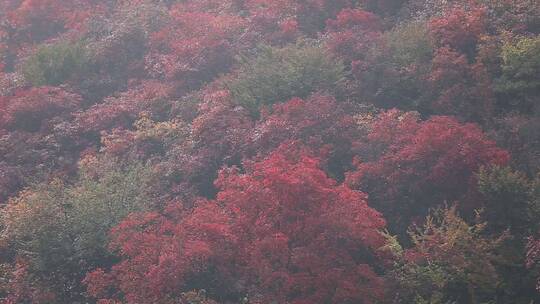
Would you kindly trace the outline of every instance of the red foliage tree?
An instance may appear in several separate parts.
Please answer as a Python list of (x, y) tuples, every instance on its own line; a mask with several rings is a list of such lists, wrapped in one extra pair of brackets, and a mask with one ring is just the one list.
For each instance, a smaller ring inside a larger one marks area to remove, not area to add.
[(0, 128), (4, 128), (10, 130), (19, 130), (33, 132), (50, 130), (50, 120), (56, 117), (61, 117), (74, 111), (81, 102), (80, 96), (60, 88), (52, 87), (38, 87), (16, 91), (13, 96), (4, 97), (0, 97)]
[(369, 12), (359, 9), (345, 9), (338, 14), (335, 20), (327, 20), (327, 29), (328, 39), (327, 44), (330, 50), (335, 54), (339, 56), (354, 66), (361, 65), (367, 51), (377, 41), (381, 34), (382, 26), (379, 17)]
[(124, 298), (129, 303), (172, 303), (173, 297), (179, 297), (183, 287), (189, 279), (199, 274), (204, 274), (212, 260), (217, 259), (227, 260), (234, 239), (230, 232), (228, 216), (218, 206), (209, 202), (200, 202), (192, 211), (184, 210), (179, 203), (172, 204), (161, 214), (154, 212), (133, 215), (129, 217), (112, 231), (113, 240), (110, 247), (118, 251), (123, 260), (112, 268), (111, 272), (107, 273), (102, 270), (97, 270), (88, 275), (85, 281), (89, 284), (88, 292), (95, 297), (113, 297), (120, 296), (110, 292), (116, 288), (125, 294)]
[(248, 111), (234, 104), (228, 91), (209, 91), (204, 93), (198, 111), (198, 116), (193, 120), (189, 138), (173, 147), (169, 153), (169, 158), (162, 164), (167, 176), (176, 176), (175, 187), (177, 192), (182, 198), (200, 195), (212, 197), (215, 193), (214, 181), (220, 168), (225, 165), (239, 165), (242, 158), (242, 152), (249, 138), (249, 134), (254, 125)]
[(233, 62), (233, 57), (241, 42), (241, 34), (245, 27), (245, 23), (243, 19), (233, 15), (222, 14), (218, 15), (204, 12), (189, 12), (183, 6), (179, 4), (172, 8), (169, 13), (170, 21), (164, 28), (152, 35), (150, 45), (151, 49), (147, 59), (147, 68), (154, 76), (161, 76), (167, 79), (180, 81), (185, 89), (194, 89), (204, 82), (211, 80), (219, 74), (226, 72)]
[[(153, 302), (168, 303), (178, 296), (178, 292), (195, 287), (190, 284), (201, 281), (201, 275), (210, 275), (230, 284), (218, 288), (245, 294), (253, 301), (276, 301), (280, 303), (339, 303), (351, 301), (370, 303), (384, 296), (384, 280), (372, 270), (371, 265), (376, 264), (380, 255), (377, 251), (386, 241), (378, 231), (386, 225), (380, 214), (366, 205), (366, 195), (342, 185), (338, 185), (319, 168), (319, 161), (304, 151), (285, 145), (261, 162), (245, 164), (246, 173), (242, 174), (236, 169), (223, 170), (215, 184), (221, 189), (215, 201), (198, 203), (192, 211), (186, 212), (176, 205), (167, 210), (164, 214), (150, 213), (132, 216), (113, 231), (112, 247), (118, 250), (123, 258), (108, 274), (99, 269), (88, 276), (89, 291), (99, 298), (107, 293), (104, 287), (113, 286), (123, 293), (128, 303)], [(212, 281), (209, 277), (201, 282), (212, 285)], [(216, 292), (216, 286), (209, 286), (210, 292)]]
[(380, 75), (382, 71), (373, 71), (377, 65), (374, 58), (372, 50), (382, 42), (382, 22), (378, 16), (361, 9), (345, 9), (337, 15), (336, 19), (328, 19), (325, 39), (326, 45), (330, 51), (344, 62), (351, 72), (352, 80), (350, 84), (348, 92), (354, 100), (361, 95), (363, 100), (373, 101), (373, 98), (366, 98), (366, 95), (370, 95), (373, 85), (370, 80), (375, 75)]
[(144, 111), (151, 111), (156, 118), (164, 119), (170, 106), (167, 101), (171, 90), (168, 85), (159, 83), (154, 81), (144, 81), (139, 85), (133, 87), (125, 92), (121, 93), (117, 96), (106, 98), (102, 103), (94, 105), (85, 111), (77, 113), (75, 121), (76, 126), (85, 132), (97, 132), (117, 128), (131, 128), (134, 121), (138, 118), (140, 113)]
[(348, 175), (348, 181), (369, 194), (372, 205), (383, 213), (394, 227), (400, 227), (395, 231), (405, 231), (412, 219), (422, 218), (427, 214), (428, 208), (447, 202), (460, 201), (464, 209), (470, 211), (479, 206), (476, 193), (475, 172), (482, 166), (507, 164), (510, 155), (504, 150), (497, 147), (495, 143), (487, 138), (477, 125), (459, 123), (454, 117), (436, 116), (422, 122), (412, 113), (402, 113), (396, 110), (391, 110), (380, 115), (372, 125), (363, 153), (364, 159), (358, 159), (357, 170)]
[[(51, 303), (55, 301), (54, 293), (48, 291), (46, 287), (36, 284), (31, 279), (28, 262), (22, 259), (17, 259), (15, 263), (7, 269), (3, 269), (0, 270), (3, 276), (3, 280), (0, 284), (0, 295), (6, 294), (0, 299), (0, 303), (5, 304), (30, 303), (41, 304)], [(8, 273), (4, 273), (5, 270), (9, 271)]]
[(245, 5), (249, 10), (251, 15), (257, 20), (266, 20), (268, 25), (272, 23), (279, 24), (287, 20), (291, 20), (296, 23), (300, 32), (308, 35), (312, 35), (316, 34), (324, 29), (325, 21), (330, 18), (334, 18), (342, 9), (355, 7), (355, 1), (347, 0), (310, 0), (306, 1), (292, 0), (282, 0), (278, 1), (266, 0), (248, 0)]
[(366, 196), (343, 185), (338, 185), (321, 170), (319, 161), (304, 151), (293, 149), (285, 144), (263, 161), (247, 166), (248, 175), (232, 171), (223, 171), (216, 183), (221, 189), (216, 200), (232, 211), (235, 231), (241, 243), (246, 242), (250, 245), (240, 248), (239, 256), (245, 264), (247, 274), (261, 284), (263, 294), (268, 300), (277, 298), (279, 302), (302, 303), (326, 302), (335, 303), (351, 301), (367, 302), (382, 297), (383, 281), (366, 265), (376, 257), (376, 250), (385, 243), (378, 231), (386, 225), (379, 213), (367, 206)]
[(9, 46), (16, 52), (25, 45), (43, 41), (54, 37), (69, 29), (81, 30), (85, 22), (90, 17), (107, 11), (109, 5), (108, 1), (86, 0), (78, 0), (66, 2), (59, 0), (16, 0), (14, 1), (7, 1), (0, 8), (5, 10), (5, 18), (2, 26), (9, 34)]
[(249, 23), (249, 29), (247, 33), (252, 41), (262, 40), (263, 41), (270, 44), (284, 44), (293, 41), (300, 36), (301, 33), (298, 27), (298, 21), (292, 16), (280, 16), (279, 14), (275, 14), (272, 10), (255, 10), (250, 15), (248, 19)]
[(467, 9), (460, 7), (447, 10), (442, 17), (435, 17), (430, 20), (428, 25), (430, 30), (430, 33), (434, 40), (436, 45), (443, 47), (449, 47), (466, 54), (473, 55), (481, 35), (485, 33), (486, 29), (486, 10), (483, 8), (475, 7)]
[(212, 159), (221, 159), (225, 160), (233, 158), (245, 140), (248, 132), (252, 127), (252, 122), (248, 112), (244, 109), (234, 104), (228, 91), (218, 91), (206, 93), (199, 107), (199, 115), (193, 120), (192, 127), (193, 139), (197, 146), (204, 149), (206, 157)]
[(494, 96), (493, 91), (487, 70), (482, 63), (469, 63), (466, 56), (451, 49), (446, 47), (442, 47), (437, 50), (433, 59), (430, 73), (427, 76), (427, 81), (430, 86), (428, 95), (433, 99), (429, 110), (433, 113), (451, 115), (456, 115), (466, 120), (472, 121), (483, 122), (487, 121), (493, 116)]
[(251, 132), (249, 144), (245, 148), (245, 155), (250, 157), (254, 156), (265, 157), (283, 142), (292, 141), (300, 142), (306, 146), (322, 160), (325, 171), (334, 177), (341, 178), (346, 170), (352, 165), (352, 157), (356, 144), (364, 134), (360, 131), (352, 114), (354, 110), (353, 106), (338, 102), (332, 97), (316, 95), (304, 100), (297, 98), (281, 104), (275, 104), (271, 110), (262, 113), (261, 117)]
[(69, 131), (66, 127), (67, 122), (71, 120), (73, 112), (80, 106), (81, 96), (58, 87), (37, 87), (25, 89), (18, 89), (8, 96), (0, 97), (0, 204), (26, 184), (24, 176), (31, 176), (44, 169), (57, 169), (75, 161), (77, 150), (74, 143), (69, 140)]
[(212, 185), (219, 169), (224, 165), (240, 165), (242, 159), (264, 159), (284, 142), (294, 141), (307, 147), (322, 160), (322, 165), (327, 173), (336, 178), (342, 179), (346, 170), (352, 169), (352, 159), (357, 143), (365, 134), (359, 129), (353, 116), (354, 106), (338, 102), (332, 97), (316, 95), (304, 100), (296, 98), (284, 103), (275, 105), (262, 113), (260, 119), (254, 122), (246, 110), (233, 104), (228, 91), (218, 91), (206, 93), (199, 108), (199, 114), (191, 124), (191, 137), (179, 145), (168, 154), (172, 157), (163, 168), (169, 170), (177, 170), (176, 174), (184, 177), (178, 186), (184, 189), (200, 189), (194, 193), (212, 196), (214, 191)]

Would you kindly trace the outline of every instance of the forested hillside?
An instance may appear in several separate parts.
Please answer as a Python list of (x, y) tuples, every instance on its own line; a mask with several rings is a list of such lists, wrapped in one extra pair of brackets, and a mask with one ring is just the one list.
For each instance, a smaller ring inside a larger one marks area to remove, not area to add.
[(540, 1), (529, 0), (0, 0), (0, 304), (479, 304), (540, 303)]

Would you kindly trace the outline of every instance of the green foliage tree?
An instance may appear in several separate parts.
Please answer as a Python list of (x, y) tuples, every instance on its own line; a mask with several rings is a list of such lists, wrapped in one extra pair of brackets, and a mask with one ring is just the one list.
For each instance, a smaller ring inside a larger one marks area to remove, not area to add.
[(389, 237), (389, 243), (386, 248), (392, 249), (396, 257), (396, 263), (393, 275), (399, 287), (398, 295), (400, 303), (431, 304), (442, 304), (461, 303), (466, 304), (495, 303), (497, 289), (500, 278), (496, 268), (498, 260), (497, 249), (506, 238), (505, 234), (496, 238), (489, 238), (484, 235), (485, 223), (469, 224), (459, 217), (455, 207), (434, 210), (427, 218), (423, 227), (417, 227), (409, 231), (413, 244), (411, 249), (404, 250), (399, 244), (395, 238)]
[(500, 255), (504, 257), (503, 262), (498, 265), (498, 270), (501, 275), (500, 290), (499, 295), (507, 301), (511, 299), (516, 303), (529, 303), (530, 299), (528, 295), (535, 294), (535, 279), (531, 272), (526, 270), (526, 252), (527, 240), (525, 236), (535, 235), (538, 230), (538, 221), (540, 214), (538, 188), (538, 179), (534, 180), (529, 179), (526, 175), (509, 167), (494, 166), (481, 168), (477, 175), (479, 192), (485, 197), (485, 206), (482, 215), (487, 222), (486, 233), (492, 234), (506, 233), (510, 236), (499, 248)]
[(523, 234), (521, 233), (530, 234), (534, 232), (535, 221), (538, 217), (538, 206), (534, 199), (533, 183), (521, 172), (512, 170), (510, 167), (503, 167), (496, 166), (489, 168), (481, 168), (477, 176), (479, 191), (486, 197), (485, 217), (491, 230), (498, 232), (508, 229), (514, 233)]
[(3, 244), (9, 246), (15, 256), (29, 261), (28, 272), (34, 279), (53, 290), (59, 303), (73, 303), (83, 298), (84, 289), (80, 283), (87, 271), (96, 267), (107, 265), (113, 261), (113, 256), (106, 250), (109, 230), (131, 212), (145, 210), (151, 201), (149, 192), (151, 176), (149, 168), (140, 164), (119, 165), (112, 159), (98, 159), (94, 157), (86, 157), (81, 164), (79, 181), (71, 186), (57, 179), (49, 183), (38, 185), (32, 189), (24, 191), (17, 197), (11, 200), (2, 213), (1, 224), (1, 239)]
[(525, 110), (531, 110), (531, 107), (538, 107), (536, 101), (540, 90), (540, 79), (538, 76), (540, 73), (540, 35), (531, 37), (520, 37), (510, 42), (505, 43), (502, 47), (501, 53), (502, 63), (501, 67), (502, 71), (501, 77), (497, 79), (495, 89), (500, 93), (505, 94), (505, 98), (509, 99), (514, 103), (522, 103)]
[(428, 30), (424, 23), (417, 22), (410, 22), (399, 25), (385, 34), (385, 39), (391, 58), (391, 62), (400, 67), (406, 67), (410, 65), (416, 65), (429, 63), (433, 56), (433, 48), (432, 41), (428, 34)]
[(372, 66), (362, 77), (361, 88), (368, 94), (370, 99), (374, 99), (380, 107), (397, 107), (402, 109), (426, 112), (426, 89), (424, 79), (429, 72), (433, 55), (433, 46), (426, 26), (419, 22), (410, 22), (399, 25), (383, 35), (383, 44), (374, 46), (370, 52)]
[(294, 97), (304, 98), (318, 91), (324, 91), (338, 96), (343, 93), (346, 74), (344, 66), (341, 62), (335, 59), (323, 48), (306, 42), (279, 48), (264, 46), (259, 49), (256, 57), (241, 59), (238, 75), (232, 81), (227, 81), (226, 85), (231, 92), (235, 101), (239, 104), (244, 106), (256, 114), (261, 105), (270, 105), (280, 102), (284, 102)]
[(36, 52), (32, 55), (23, 63), (22, 72), (26, 80), (34, 86), (54, 85), (59, 85), (78, 75), (80, 76), (89, 72), (91, 61), (91, 56), (89, 50), (80, 42), (73, 43), (68, 41), (63, 41), (58, 43), (39, 47)]

